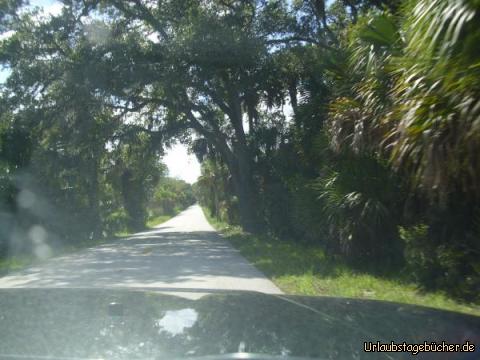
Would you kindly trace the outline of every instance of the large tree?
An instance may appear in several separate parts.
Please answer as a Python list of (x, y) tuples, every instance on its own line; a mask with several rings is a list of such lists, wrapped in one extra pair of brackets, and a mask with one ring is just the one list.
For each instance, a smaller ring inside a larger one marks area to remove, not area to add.
[(298, 28), (294, 10), (284, 1), (208, 1), (202, 2), (180, 1), (168, 1), (150, 2), (109, 0), (101, 2), (89, 1), (83, 2), (84, 11), (104, 14), (112, 30), (110, 42), (111, 52), (102, 69), (107, 71), (107, 84), (98, 84), (111, 93), (116, 102), (112, 105), (126, 113), (141, 113), (149, 122), (148, 131), (158, 131), (171, 136), (180, 135), (191, 130), (208, 141), (220, 155), (231, 173), (235, 192), (238, 197), (241, 220), (247, 229), (259, 228), (260, 223), (256, 183), (253, 171), (255, 158), (251, 140), (264, 119), (259, 114), (263, 108), (283, 104), (286, 97), (284, 90), (288, 88), (295, 105), (297, 92), (294, 76), (287, 85), (282, 77), (283, 64), (278, 55), (286, 48), (301, 44), (324, 44), (327, 40), (317, 35), (318, 27), (312, 26), (304, 28)]

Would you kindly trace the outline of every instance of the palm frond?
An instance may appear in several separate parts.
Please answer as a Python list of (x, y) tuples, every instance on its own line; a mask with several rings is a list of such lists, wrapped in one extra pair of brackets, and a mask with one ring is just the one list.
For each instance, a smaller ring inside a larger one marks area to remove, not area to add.
[(403, 55), (394, 60), (395, 74), (398, 78), (394, 91), (395, 107), (389, 119), (397, 124), (388, 136), (387, 146), (392, 148), (391, 158), (396, 167), (403, 167), (413, 175), (415, 185), (423, 187), (438, 199), (458, 189), (464, 192), (470, 192), (475, 196), (480, 196), (480, 160), (477, 155), (480, 150), (480, 56), (477, 45), (480, 38), (480, 9), (478, 2), (463, 0), (422, 0), (417, 2), (412, 1), (405, 11), (412, 14), (407, 19), (403, 31), (406, 43)]

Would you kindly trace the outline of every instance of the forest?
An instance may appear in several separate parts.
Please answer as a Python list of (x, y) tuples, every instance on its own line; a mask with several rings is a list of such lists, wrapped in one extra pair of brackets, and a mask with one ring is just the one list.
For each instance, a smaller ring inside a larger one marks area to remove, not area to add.
[[(211, 216), (239, 226), (251, 233), (268, 234), (278, 240), (320, 245), (331, 258), (340, 259), (356, 270), (377, 273), (401, 272), (428, 290), (442, 290), (463, 301), (480, 302), (480, 8), (478, 0), (242, 0), (64, 0), (59, 15), (44, 15), (36, 9), (25, 9), (23, 0), (8, 0), (0, 2), (0, 62), (9, 74), (0, 91), (0, 242), (4, 256), (17, 251), (28, 251), (28, 228), (41, 223), (51, 236), (68, 242), (105, 237), (124, 229), (142, 230), (149, 216), (171, 213), (194, 202), (193, 193)], [(193, 188), (167, 178), (160, 158), (175, 140), (187, 145), (201, 162), (202, 174)]]

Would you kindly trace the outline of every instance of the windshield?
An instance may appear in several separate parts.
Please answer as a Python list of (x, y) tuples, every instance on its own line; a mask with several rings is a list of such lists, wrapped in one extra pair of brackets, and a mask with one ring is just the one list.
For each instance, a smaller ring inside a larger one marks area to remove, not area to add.
[(477, 44), (480, 34), (480, 4), (475, 0), (32, 0), (0, 0), (0, 339), (0, 357), (73, 358), (279, 357), (341, 359), (428, 357), (471, 359), (478, 357), (480, 334), (480, 55)]

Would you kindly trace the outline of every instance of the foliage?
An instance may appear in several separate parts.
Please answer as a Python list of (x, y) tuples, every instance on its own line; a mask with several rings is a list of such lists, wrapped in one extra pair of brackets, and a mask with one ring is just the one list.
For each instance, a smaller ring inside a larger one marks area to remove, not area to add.
[[(479, 9), (475, 1), (411, 0), (387, 3), (387, 9), (365, 1), (351, 10), (336, 3), (325, 16), (332, 18), (331, 29), (326, 28), (307, 3), (297, 4), (299, 13), (305, 13), (305, 23), (316, 36), (330, 38), (334, 45), (330, 47), (304, 45), (283, 49), (273, 55), (286, 70), (284, 87), (289, 96), (294, 113), (293, 122), (277, 136), (277, 142), (268, 154), (257, 154), (256, 176), (262, 201), (263, 214), (270, 231), (283, 237), (321, 243), (330, 254), (339, 256), (359, 268), (381, 273), (405, 265), (405, 271), (427, 288), (447, 290), (457, 297), (478, 300), (479, 265), (477, 176), (480, 167), (477, 163), (478, 143), (478, 67), (479, 55), (477, 46)], [(260, 147), (271, 140), (259, 131), (251, 135)], [(311, 24), (316, 15), (320, 28)]]
[[(339, 87), (342, 91), (337, 91), (330, 105), (326, 129), (332, 150), (338, 155), (334, 167), (341, 163), (345, 153), (356, 154), (346, 158), (365, 170), (364, 178), (373, 192), (364, 198), (365, 204), (375, 200), (382, 193), (396, 196), (383, 203), (400, 210), (388, 215), (381, 222), (385, 225), (394, 220), (388, 228), (395, 229), (396, 225), (409, 222), (415, 230), (415, 217), (423, 217), (429, 230), (424, 237), (403, 228), (401, 234), (406, 246), (405, 258), (410, 272), (427, 287), (448, 289), (457, 296), (472, 299), (478, 286), (478, 262), (473, 255), (479, 252), (476, 222), (478, 203), (475, 186), (478, 166), (470, 156), (479, 150), (472, 120), (478, 118), (474, 105), (478, 102), (476, 66), (479, 54), (469, 45), (479, 34), (474, 30), (478, 9), (473, 2), (406, 1), (402, 10), (394, 16), (387, 11), (372, 11), (360, 18), (347, 32), (346, 51), (350, 73), (337, 72), (337, 82), (348, 84)], [(320, 195), (326, 202), (322, 206), (333, 213), (331, 224), (338, 231), (340, 244), (343, 234), (351, 234), (351, 227), (357, 223), (368, 226), (369, 222), (362, 213), (349, 213), (342, 224), (341, 209), (363, 204), (358, 193), (328, 192), (336, 187), (338, 176), (348, 175), (356, 186), (363, 182), (349, 169), (342, 169), (329, 178), (320, 178)], [(371, 157), (371, 161), (391, 164), (384, 179), (378, 183), (369, 179), (374, 172), (361, 164), (366, 157)], [(371, 240), (374, 234), (383, 234), (379, 228), (371, 234), (366, 228), (361, 232)], [(411, 193), (402, 192), (394, 183), (407, 185)], [(386, 239), (378, 239), (373, 243), (387, 245)], [(395, 169), (400, 176), (392, 177), (387, 173)], [(390, 250), (398, 253), (401, 247), (395, 246)], [(357, 249), (353, 254), (360, 255), (362, 251)], [(381, 185), (388, 185), (384, 193)], [(388, 232), (398, 238), (394, 230)], [(401, 210), (409, 208), (410, 212)]]
[(195, 203), (196, 200), (191, 185), (182, 180), (166, 177), (162, 177), (160, 180), (153, 193), (153, 197), (149, 200), (148, 205), (149, 217), (155, 217), (165, 215), (174, 215), (180, 211)]
[(0, 51), (2, 63), (10, 68), (11, 74), (2, 88), (0, 138), (1, 217), (2, 231), (0, 238), (3, 255), (34, 252), (35, 243), (31, 230), (40, 227), (46, 234), (45, 239), (51, 247), (68, 246), (99, 239), (127, 228), (143, 228), (146, 217), (145, 203), (162, 170), (157, 164), (162, 150), (146, 131), (137, 131), (137, 123), (120, 124), (117, 113), (98, 88), (100, 77), (94, 70), (94, 64), (100, 64), (106, 45), (92, 43), (91, 26), (102, 29), (102, 23), (79, 24), (76, 9), (70, 9), (55, 17), (43, 18), (34, 12), (25, 11), (9, 24), (13, 34), (3, 40)]
[(326, 171), (324, 176), (313, 185), (318, 192), (326, 225), (329, 229), (330, 248), (336, 253), (343, 254), (346, 258), (364, 268), (368, 268), (370, 264), (365, 262), (365, 259), (376, 259), (375, 265), (370, 270), (388, 271), (395, 267), (402, 264), (403, 254), (403, 249), (398, 237), (397, 226), (401, 220), (402, 190), (398, 182), (389, 171), (387, 167), (371, 157), (358, 158), (344, 156), (336, 160), (335, 168)]
[(240, 227), (228, 225), (213, 218), (208, 219), (236, 249), (274, 282), (286, 294), (314, 296), (331, 296), (383, 300), (413, 304), (476, 315), (480, 315), (480, 307), (476, 304), (463, 303), (452, 299), (442, 291), (424, 292), (414, 281), (408, 281), (400, 276), (388, 278), (365, 272), (356, 271), (340, 260), (334, 259), (326, 253), (324, 248), (317, 244), (302, 244), (292, 238), (285, 239), (281, 241), (271, 236), (260, 235), (245, 233)]
[(238, 224), (238, 213), (235, 205), (236, 199), (232, 194), (228, 171), (225, 166), (215, 159), (210, 159), (202, 162), (201, 175), (195, 185), (195, 194), (200, 203), (209, 211), (210, 215), (233, 224)]
[(480, 75), (478, 42), (480, 38), (478, 30), (480, 23), (480, 8), (477, 1), (447, 1), (426, 0), (417, 2), (409, 1), (406, 5), (405, 12), (410, 14), (403, 24), (403, 32), (405, 39), (403, 54), (395, 60), (395, 68), (391, 71), (398, 76), (393, 95), (397, 100), (393, 109), (392, 120), (397, 122), (388, 145), (392, 147), (392, 159), (395, 165), (407, 168), (414, 182), (425, 189), (429, 194), (438, 200), (448, 202), (448, 198), (451, 194), (468, 193), (470, 198), (478, 201), (478, 191), (480, 164), (475, 154), (480, 150), (480, 128), (477, 121), (480, 115), (480, 96), (478, 79)]

